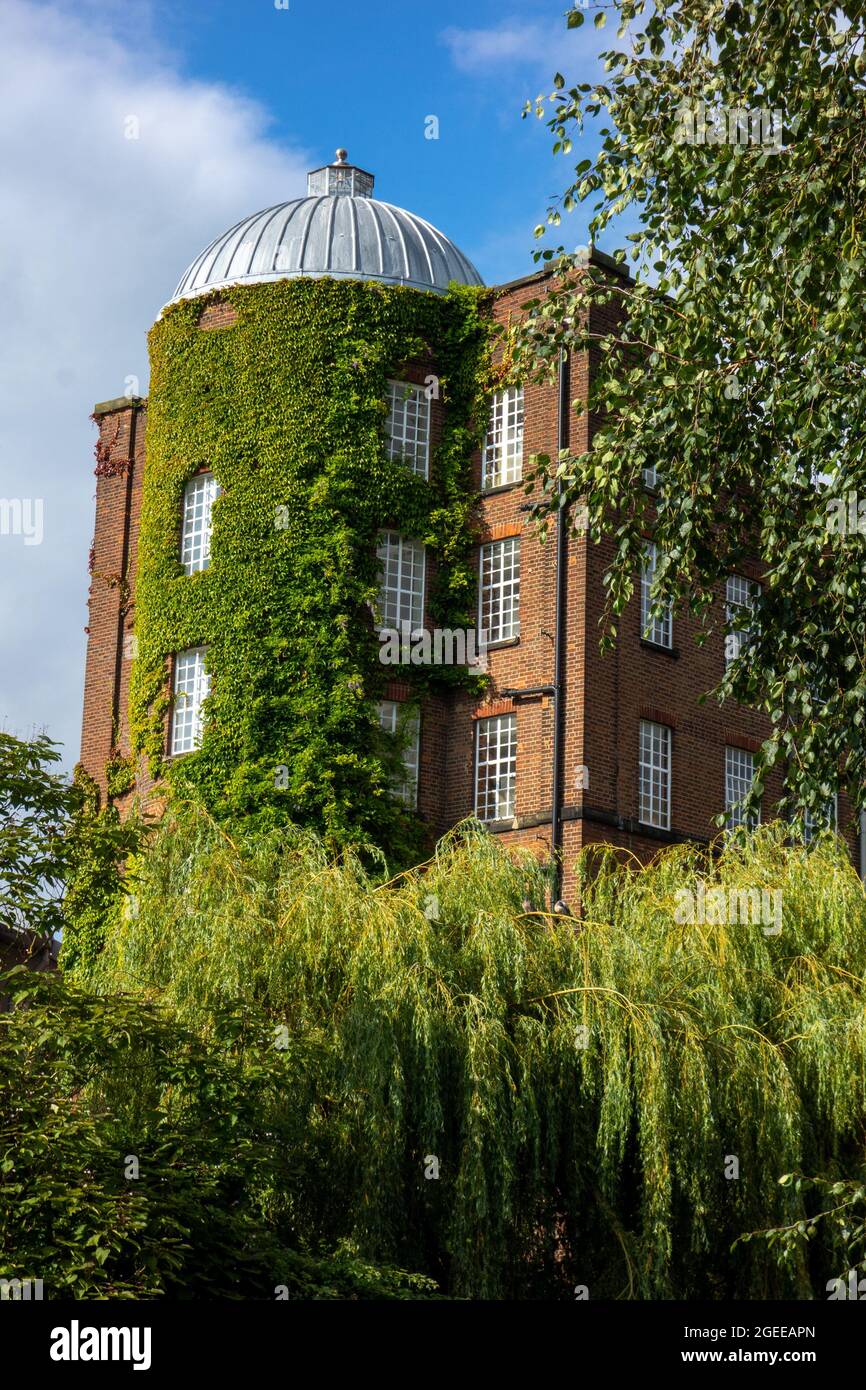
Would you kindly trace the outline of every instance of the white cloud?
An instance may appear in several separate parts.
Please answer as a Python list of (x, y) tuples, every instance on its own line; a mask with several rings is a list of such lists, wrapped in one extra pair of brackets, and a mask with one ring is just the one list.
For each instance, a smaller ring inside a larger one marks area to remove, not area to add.
[[(147, 385), (146, 332), (188, 264), (211, 239), (247, 213), (303, 192), (308, 155), (279, 147), (268, 135), (269, 117), (258, 105), (227, 87), (189, 81), (149, 40), (138, 11), (134, 36), (109, 24), (128, 24), (128, 8), (112, 0), (83, 2), (76, 19), (65, 10), (18, 0), (4, 0), (0, 12), (0, 44), (4, 70), (0, 93), (0, 169), (3, 215), (0, 225), (0, 393), (0, 499), (44, 498), (44, 541), (26, 546), (24, 537), (0, 533), (0, 727), (23, 734), (39, 726), (64, 743), (67, 765), (78, 759), (88, 590), (87, 559), (93, 523), (93, 428), (88, 418), (95, 402), (123, 394), (127, 376), (138, 376), (143, 394)], [(139, 139), (125, 139), (128, 116), (138, 120)]]
[(600, 35), (591, 24), (572, 30), (567, 29), (564, 18), (560, 17), (555, 22), (525, 21), (510, 19), (495, 27), (472, 29), (450, 27), (442, 32), (441, 38), (450, 50), (453, 62), (458, 69), (467, 73), (496, 77), (504, 66), (543, 69), (547, 78), (556, 70), (573, 71), (577, 63), (607, 46), (603, 41), (609, 36), (602, 30)]

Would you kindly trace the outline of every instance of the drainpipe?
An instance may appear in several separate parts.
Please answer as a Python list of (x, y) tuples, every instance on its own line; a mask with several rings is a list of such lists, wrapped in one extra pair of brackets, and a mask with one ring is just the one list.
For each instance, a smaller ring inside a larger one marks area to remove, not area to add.
[(861, 810), (859, 822), (859, 869), (861, 880), (866, 881), (866, 810)]
[[(557, 515), (553, 711), (553, 743), (551, 847), (554, 903), (560, 899), (562, 886), (562, 851), (563, 831), (562, 812), (563, 790), (564, 680), (566, 641), (566, 617), (565, 608), (568, 546), (568, 529), (566, 511), (563, 501), (564, 483), (560, 477), (557, 486), (558, 505)], [(568, 447), (569, 429), (569, 366), (567, 353), (561, 350), (559, 365), (558, 453)]]
[(130, 397), (129, 464), (126, 475), (124, 522), (118, 602), (117, 636), (112, 704), (112, 737), (120, 730), (122, 665), (124, 657), (125, 617), (124, 606), (124, 582), (127, 578), (129, 561), (133, 479), (135, 464), (137, 417), (140, 402), (138, 397)]

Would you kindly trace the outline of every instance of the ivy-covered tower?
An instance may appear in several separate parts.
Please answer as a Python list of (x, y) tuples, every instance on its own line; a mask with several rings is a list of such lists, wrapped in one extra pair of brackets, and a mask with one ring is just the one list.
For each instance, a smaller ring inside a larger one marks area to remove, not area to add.
[[(199, 792), (219, 815), (253, 814), (311, 825), (338, 843), (367, 838), (394, 852), (418, 847), (417, 772), (419, 704), (426, 701), (425, 738), (430, 759), (442, 734), (441, 700), (450, 687), (479, 685), (467, 665), (388, 666), (376, 628), (420, 624), (462, 630), (475, 628), (471, 460), (486, 422), (489, 298), (474, 267), (448, 238), (418, 216), (373, 198), (373, 175), (348, 163), (342, 149), (335, 162), (309, 174), (307, 196), (253, 214), (219, 237), (193, 261), (150, 334), (151, 388), (147, 402), (124, 398), (97, 406), (99, 476), (82, 761), (110, 796), (154, 801), (174, 788)], [(441, 819), (431, 805), (431, 832)]]

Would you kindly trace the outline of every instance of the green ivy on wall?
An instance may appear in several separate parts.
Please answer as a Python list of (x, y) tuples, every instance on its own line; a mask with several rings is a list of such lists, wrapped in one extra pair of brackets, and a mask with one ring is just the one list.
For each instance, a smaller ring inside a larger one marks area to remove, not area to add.
[[(103, 947), (107, 927), (123, 909), (125, 898), (124, 885), (130, 883), (137, 853), (144, 839), (145, 826), (134, 809), (122, 822), (116, 807), (109, 803), (103, 807), (96, 782), (79, 763), (74, 770), (71, 796), (74, 807), (66, 830), (66, 892), (63, 903), (64, 928), (61, 961), (64, 970), (78, 973), (85, 979)], [(119, 795), (128, 787), (117, 784), (112, 794), (112, 762), (108, 766), (110, 795)]]
[(106, 763), (106, 776), (107, 792), (109, 799), (120, 797), (133, 789), (135, 784), (135, 767), (134, 760), (115, 751)]
[[(136, 599), (138, 650), (131, 686), (130, 717), (134, 753), (145, 752), (152, 773), (177, 791), (198, 793), (216, 814), (313, 825), (333, 845), (370, 841), (396, 859), (420, 847), (420, 823), (391, 792), (399, 764), (399, 746), (378, 729), (376, 706), (390, 677), (410, 680), (415, 695), (454, 682), (479, 684), (463, 667), (384, 667), (367, 605), (378, 594), (377, 532), (389, 526), (428, 546), (428, 609), (436, 626), (475, 627), (471, 460), (486, 427), (491, 338), (488, 291), (455, 286), (444, 296), (366, 282), (311, 278), (237, 287), (168, 308), (151, 332), (152, 370)], [(387, 381), (402, 377), (407, 363), (437, 376), (444, 417), (441, 436), (432, 446), (429, 482), (386, 454)], [(171, 706), (170, 657), (179, 650), (205, 645), (212, 686), (202, 747), (179, 760), (165, 760), (165, 720)], [(202, 467), (212, 468), (223, 490), (214, 505), (210, 569), (187, 577), (180, 566), (180, 525), (184, 484)], [(238, 318), (230, 328), (199, 328), (203, 307), (220, 299), (234, 307)]]

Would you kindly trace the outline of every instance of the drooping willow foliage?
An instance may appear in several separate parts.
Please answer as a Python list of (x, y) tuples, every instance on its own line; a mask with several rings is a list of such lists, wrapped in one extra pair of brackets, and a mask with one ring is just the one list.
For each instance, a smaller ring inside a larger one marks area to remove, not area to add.
[[(351, 1238), (366, 1257), (425, 1272), (452, 1296), (573, 1298), (578, 1285), (597, 1297), (824, 1297), (825, 1279), (842, 1272), (843, 1251), (818, 1237), (798, 1258), (778, 1263), (763, 1241), (732, 1246), (741, 1234), (800, 1220), (808, 1198), (779, 1178), (790, 1171), (852, 1176), (862, 1168), (866, 1106), (866, 900), (843, 851), (829, 838), (809, 851), (785, 847), (781, 829), (763, 828), (751, 843), (730, 843), (710, 865), (696, 849), (668, 849), (646, 870), (623, 867), (604, 849), (583, 860), (582, 919), (555, 918), (544, 910), (546, 879), (533, 859), (509, 857), (480, 827), (463, 826), (442, 842), (430, 863), (389, 883), (376, 882), (350, 854), (334, 863), (307, 832), (234, 839), (200, 810), (172, 810), (129, 880), (131, 893), (90, 973), (96, 989), (156, 995), (205, 1038), (227, 1004), (265, 1012), (274, 1025), (274, 1046), (291, 1050), (293, 1085), (284, 1098), (298, 1142), (291, 1187), (262, 1198), (303, 1249)], [(677, 894), (701, 883), (782, 893), (783, 930), (769, 936), (760, 924), (679, 924)]]

